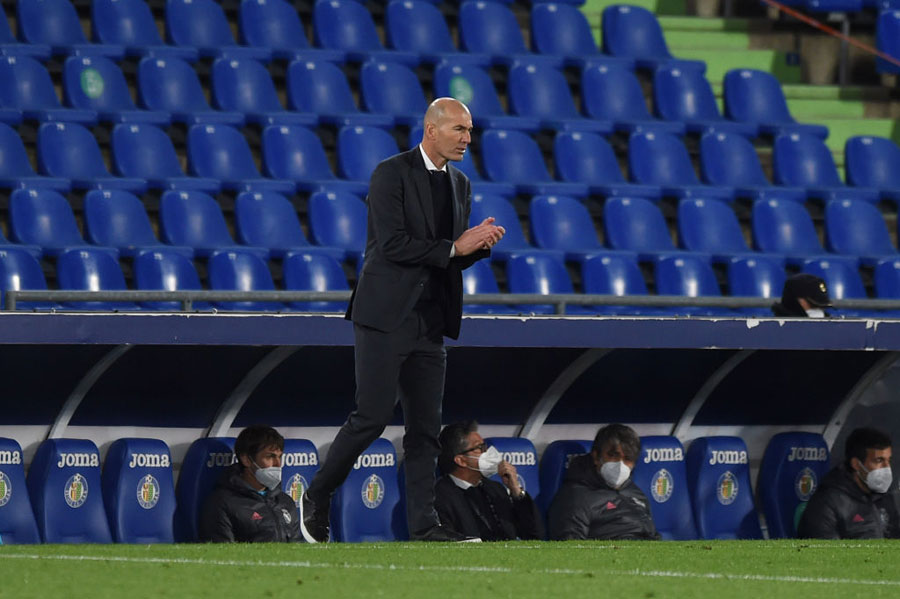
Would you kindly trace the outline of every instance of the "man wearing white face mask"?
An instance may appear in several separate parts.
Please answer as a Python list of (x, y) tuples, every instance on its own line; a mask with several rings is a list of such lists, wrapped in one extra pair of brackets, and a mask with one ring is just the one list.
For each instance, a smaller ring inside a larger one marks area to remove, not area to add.
[(244, 429), (235, 441), (235, 454), (238, 461), (227, 470), (204, 505), (200, 520), (200, 538), (209, 542), (302, 542), (297, 508), (294, 501), (281, 490), (281, 473), (284, 439), (275, 429), (265, 426), (252, 426)]
[(575, 457), (571, 460), (563, 484), (551, 504), (549, 511), (549, 533), (552, 540), (587, 539), (619, 540), (626, 539), (656, 540), (660, 538), (652, 519), (647, 498), (631, 479), (631, 472), (640, 453), (640, 439), (632, 428), (620, 424), (612, 424), (599, 429), (590, 453)]
[(784, 285), (781, 300), (772, 306), (773, 315), (779, 317), (826, 318), (830, 315), (823, 309), (831, 306), (831, 301), (825, 281), (821, 278), (812, 274), (800, 273), (787, 278)]
[[(442, 430), (439, 439), (441, 446), (439, 465), (444, 475), (435, 485), (435, 506), (442, 526), (447, 526), (460, 533), (488, 541), (543, 538), (543, 529), (540, 515), (532, 498), (520, 485), (516, 469), (493, 447), (487, 447), (477, 428), (477, 421), (467, 421), (448, 425)], [(502, 484), (490, 479), (495, 474), (499, 474)]]
[(881, 431), (871, 428), (859, 428), (851, 432), (846, 441), (844, 463), (827, 474), (807, 504), (798, 527), (798, 538), (859, 539), (900, 538), (900, 495), (892, 478), (891, 464), (892, 450), (890, 437)]

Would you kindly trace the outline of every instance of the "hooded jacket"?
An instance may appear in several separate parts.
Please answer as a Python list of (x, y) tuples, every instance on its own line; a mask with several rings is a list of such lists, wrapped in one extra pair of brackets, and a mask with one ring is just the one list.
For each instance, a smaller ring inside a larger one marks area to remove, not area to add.
[(655, 528), (646, 496), (629, 478), (620, 489), (614, 489), (607, 485), (597, 470), (590, 453), (572, 459), (563, 483), (549, 509), (549, 533), (552, 540), (583, 539), (617, 540), (630, 539), (657, 540), (660, 536)]

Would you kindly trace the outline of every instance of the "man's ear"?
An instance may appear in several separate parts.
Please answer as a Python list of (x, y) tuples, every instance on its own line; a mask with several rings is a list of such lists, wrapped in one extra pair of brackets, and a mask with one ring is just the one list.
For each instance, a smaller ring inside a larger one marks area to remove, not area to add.
[(596, 450), (592, 449), (590, 453), (591, 456), (594, 464), (596, 468), (600, 468), (602, 464), (602, 462), (598, 453)]
[(453, 461), (456, 466), (461, 468), (465, 468), (467, 466), (464, 455), (459, 454), (461, 455), (458, 455), (454, 456)]
[(860, 470), (860, 466), (862, 465), (861, 461), (857, 458), (855, 457), (851, 457), (850, 462), (849, 462), (852, 470), (859, 472)]
[(238, 459), (239, 463), (245, 468), (250, 469), (252, 464), (250, 458), (245, 454), (239, 454)]

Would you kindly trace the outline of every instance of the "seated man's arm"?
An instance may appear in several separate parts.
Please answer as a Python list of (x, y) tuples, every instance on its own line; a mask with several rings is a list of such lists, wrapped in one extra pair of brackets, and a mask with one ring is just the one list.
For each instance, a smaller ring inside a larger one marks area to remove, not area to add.
[(587, 539), (590, 528), (590, 520), (589, 507), (583, 493), (576, 493), (570, 488), (563, 487), (552, 502), (549, 513), (549, 531), (551, 540)]
[(543, 539), (544, 535), (543, 524), (542, 519), (536, 504), (532, 497), (526, 493), (522, 499), (512, 499), (513, 511), (517, 537), (524, 540)]
[(838, 512), (832, 504), (830, 497), (824, 494), (814, 494), (808, 502), (799, 522), (797, 533), (798, 538), (840, 539), (840, 532), (838, 527), (839, 517)]
[(199, 526), (199, 533), (201, 541), (218, 543), (235, 542), (233, 524), (224, 502), (218, 493), (213, 493), (206, 502), (201, 512)]

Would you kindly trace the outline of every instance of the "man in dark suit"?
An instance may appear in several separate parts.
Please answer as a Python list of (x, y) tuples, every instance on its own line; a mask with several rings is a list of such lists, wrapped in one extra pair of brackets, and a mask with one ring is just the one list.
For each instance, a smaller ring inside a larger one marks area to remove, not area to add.
[(442, 336), (458, 338), (462, 311), (462, 269), (487, 256), (506, 231), (490, 218), (469, 229), (471, 186), (466, 176), (447, 162), (461, 161), (471, 140), (472, 118), (466, 106), (452, 98), (439, 98), (432, 103), (425, 114), (422, 144), (381, 162), (374, 171), (369, 185), (366, 257), (346, 315), (354, 323), (355, 345), (356, 406), (335, 438), (325, 462), (301, 500), (301, 528), (308, 542), (324, 542), (329, 538), (328, 513), (332, 492), (344, 481), (359, 454), (378, 438), (391, 420), (397, 400), (401, 402), (405, 424), (404, 446), (407, 495), (407, 519), (412, 539), (457, 542), (468, 538), (440, 525), (434, 506), (434, 487), (446, 359)]

